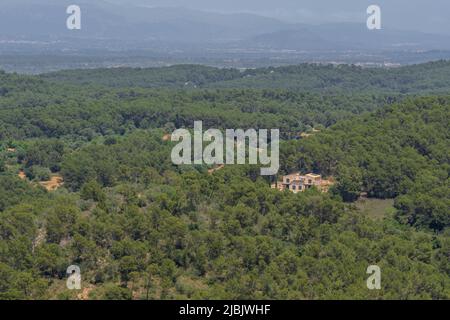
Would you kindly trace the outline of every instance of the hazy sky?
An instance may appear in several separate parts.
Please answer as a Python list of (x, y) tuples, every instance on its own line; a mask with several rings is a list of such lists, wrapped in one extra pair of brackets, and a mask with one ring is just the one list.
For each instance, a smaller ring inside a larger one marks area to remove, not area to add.
[(251, 12), (294, 22), (309, 23), (342, 22), (342, 21), (357, 22), (366, 21), (366, 8), (371, 4), (378, 4), (382, 9), (382, 16), (384, 25), (391, 28), (415, 30), (427, 32), (450, 34), (450, 0), (105, 0), (123, 4), (139, 4), (151, 6), (180, 6), (188, 8), (224, 12)]

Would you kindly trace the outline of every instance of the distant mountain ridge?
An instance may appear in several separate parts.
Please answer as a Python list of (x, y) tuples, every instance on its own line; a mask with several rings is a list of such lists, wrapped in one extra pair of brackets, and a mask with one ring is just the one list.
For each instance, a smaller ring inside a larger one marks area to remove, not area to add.
[(46, 0), (38, 4), (25, 1), (16, 3), (10, 2), (0, 5), (0, 37), (17, 37), (30, 39), (46, 37), (50, 39), (56, 37), (69, 36), (77, 38), (87, 38), (96, 39), (100, 38), (146, 40), (156, 40), (170, 42), (201, 42), (232, 41), (266, 32), (284, 29), (289, 25), (274, 19), (248, 14), (220, 14), (190, 10), (183, 8), (152, 8), (114, 5), (103, 1), (91, 2), (79, 1), (82, 14), (82, 29), (78, 31), (67, 30), (65, 23), (68, 16), (65, 12), (67, 7), (72, 2), (63, 0), (57, 2)]
[(61, 50), (72, 49), (102, 49), (121, 50), (150, 48), (167, 49), (186, 49), (192, 47), (201, 50), (206, 47), (219, 50), (238, 48), (242, 49), (327, 51), (334, 50), (442, 50), (450, 49), (450, 36), (432, 35), (415, 32), (388, 30), (369, 31), (364, 24), (344, 23), (340, 24), (312, 25), (292, 24), (274, 19), (246, 13), (226, 14), (198, 11), (181, 8), (157, 8), (117, 5), (101, 0), (95, 2), (83, 0), (77, 2), (82, 10), (82, 30), (67, 30), (65, 24), (68, 16), (65, 11), (71, 0), (42, 0), (38, 3), (27, 0), (5, 0), (0, 7), (0, 38), (3, 50), (12, 44), (17, 48), (17, 43), (24, 43), (35, 47), (44, 46)]

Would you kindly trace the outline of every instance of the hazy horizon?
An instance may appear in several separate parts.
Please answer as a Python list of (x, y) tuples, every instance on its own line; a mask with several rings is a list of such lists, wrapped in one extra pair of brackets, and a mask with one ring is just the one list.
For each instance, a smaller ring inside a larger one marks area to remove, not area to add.
[[(435, 0), (433, 7), (422, 0), (348, 0), (343, 3), (327, 0), (281, 0), (277, 1), (259, 0), (228, 1), (204, 0), (2, 0), (0, 7), (0, 54), (35, 53), (99, 55), (109, 54), (114, 58), (103, 61), (74, 62), (73, 66), (94, 65), (116, 66), (124, 64), (136, 66), (149, 66), (165, 64), (199, 62), (219, 66), (249, 67), (307, 62), (339, 62), (363, 64), (404, 64), (443, 59), (450, 59), (450, 21), (445, 14), (450, 11), (450, 2)], [(371, 4), (378, 4), (381, 8), (381, 30), (369, 30), (366, 25), (367, 16), (366, 9)], [(73, 4), (79, 5), (81, 9), (80, 28), (67, 28), (67, 7)], [(24, 70), (34, 73), (40, 68), (17, 67), (18, 59), (8, 59), (1, 65), (8, 70)], [(46, 61), (49, 70), (68, 67), (66, 61), (54, 68), (54, 61)], [(129, 58), (129, 53), (144, 54), (145, 58)]]
[(348, 0), (338, 3), (332, 0), (230, 0), (224, 1), (216, 0), (104, 0), (111, 3), (165, 7), (184, 7), (189, 9), (211, 11), (223, 13), (234, 13), (241, 12), (257, 14), (278, 19), (284, 21), (294, 23), (317, 24), (339, 22), (365, 22), (367, 16), (365, 10), (370, 4), (378, 4), (382, 10), (383, 26), (390, 28), (441, 34), (450, 34), (450, 19), (448, 15), (450, 11), (450, 1), (444, 0), (434, 0), (432, 6), (429, 1), (419, 0)]
[(182, 7), (187, 9), (209, 11), (221, 13), (250, 13), (262, 16), (275, 18), (285, 22), (311, 24), (319, 24), (341, 22), (353, 22), (364, 23), (367, 18), (366, 10), (369, 5), (375, 4), (381, 6), (383, 26), (387, 28), (450, 35), (450, 0), (433, 0), (431, 6), (429, 1), (421, 0), (348, 0), (337, 2), (333, 0), (231, 0), (224, 1), (220, 0), (114, 0), (73, 0), (69, 1), (63, 0), (3, 0), (2, 3), (10, 3), (29, 2), (35, 5), (48, 2), (77, 4), (88, 3), (92, 4), (106, 2), (123, 5), (131, 5), (153, 7)]

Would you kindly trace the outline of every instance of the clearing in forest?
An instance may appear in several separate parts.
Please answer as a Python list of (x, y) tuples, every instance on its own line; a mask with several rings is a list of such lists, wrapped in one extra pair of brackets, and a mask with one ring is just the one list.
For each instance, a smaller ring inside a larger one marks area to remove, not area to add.
[(224, 164), (222, 164), (214, 168), (208, 170), (208, 174), (211, 174), (215, 172), (216, 171), (220, 170), (224, 168)]
[(27, 179), (26, 178), (26, 175), (24, 171), (22, 170), (20, 170), (18, 174), (18, 177), (23, 180)]
[(394, 209), (394, 199), (386, 199), (364, 198), (360, 198), (356, 203), (356, 207), (361, 211), (367, 214), (371, 218), (377, 220), (382, 219), (391, 213)]
[(58, 175), (53, 175), (49, 181), (45, 181), (39, 182), (40, 185), (47, 189), (47, 191), (54, 191), (63, 185), (63, 180), (62, 176)]

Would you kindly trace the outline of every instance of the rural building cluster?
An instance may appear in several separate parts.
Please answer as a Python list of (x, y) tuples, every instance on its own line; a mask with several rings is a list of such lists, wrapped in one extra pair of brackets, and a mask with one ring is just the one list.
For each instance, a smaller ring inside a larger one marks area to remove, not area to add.
[(315, 187), (319, 190), (323, 192), (328, 192), (329, 188), (334, 182), (330, 179), (322, 179), (322, 176), (318, 174), (310, 173), (303, 175), (298, 172), (283, 176), (281, 181), (279, 181), (271, 185), (272, 188), (277, 189), (281, 191), (288, 190), (295, 193), (302, 192), (313, 187)]

